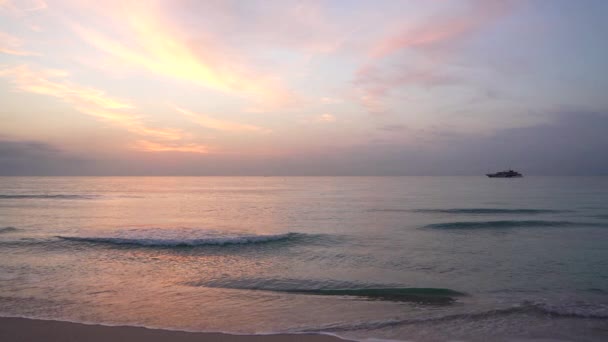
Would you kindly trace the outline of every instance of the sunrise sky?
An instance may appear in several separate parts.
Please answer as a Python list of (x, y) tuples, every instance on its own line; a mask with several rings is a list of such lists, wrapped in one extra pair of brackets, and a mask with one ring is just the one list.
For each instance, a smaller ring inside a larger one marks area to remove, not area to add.
[(559, 0), (331, 1), (154, 1), (0, 0), (0, 175), (396, 175), (477, 174), (510, 167), (536, 174), (608, 174), (608, 95), (608, 2)]

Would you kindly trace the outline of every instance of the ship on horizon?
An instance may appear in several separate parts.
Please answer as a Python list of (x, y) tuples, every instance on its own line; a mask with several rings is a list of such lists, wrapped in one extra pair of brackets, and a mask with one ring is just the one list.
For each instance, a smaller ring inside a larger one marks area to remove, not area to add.
[(516, 171), (512, 170), (507, 170), (509, 171), (502, 171), (495, 173), (486, 174), (488, 177), (493, 178), (517, 178), (522, 177), (524, 176), (520, 173)]

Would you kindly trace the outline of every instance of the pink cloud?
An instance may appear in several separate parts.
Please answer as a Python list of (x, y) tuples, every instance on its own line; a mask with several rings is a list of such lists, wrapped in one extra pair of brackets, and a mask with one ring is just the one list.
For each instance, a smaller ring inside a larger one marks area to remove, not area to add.
[(21, 0), (17, 1), (7, 0), (0, 0), (0, 10), (3, 10), (17, 16), (22, 16), (30, 12), (34, 12), (44, 10), (48, 8), (46, 1), (42, 0)]
[[(484, 29), (500, 18), (510, 13), (515, 1), (505, 0), (470, 0), (463, 12), (444, 14), (434, 16), (423, 25), (416, 27), (403, 27), (387, 35), (374, 44), (368, 53), (370, 59), (356, 72), (354, 83), (360, 104), (371, 113), (381, 113), (387, 111), (384, 100), (390, 93), (394, 89), (406, 86), (419, 86), (428, 87), (458, 83), (459, 78), (449, 73), (446, 67), (449, 63), (450, 54), (454, 52), (454, 45)], [(391, 57), (406, 52), (410, 63), (397, 65), (391, 64)]]
[(416, 28), (406, 27), (400, 29), (396, 32), (392, 33), (373, 46), (369, 54), (373, 59), (382, 58), (408, 48), (414, 48), (418, 50), (425, 50), (436, 48), (443, 44), (454, 42), (467, 37), (482, 29), (493, 22), (511, 11), (514, 1), (508, 0), (470, 0), (464, 14), (444, 14), (433, 17), (424, 25)]

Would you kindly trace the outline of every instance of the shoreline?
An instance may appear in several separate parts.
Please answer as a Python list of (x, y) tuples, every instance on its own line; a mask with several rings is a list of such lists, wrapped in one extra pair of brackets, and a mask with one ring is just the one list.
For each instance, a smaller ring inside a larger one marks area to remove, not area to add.
[(86, 341), (91, 342), (163, 342), (167, 341), (176, 342), (210, 342), (214, 341), (225, 342), (284, 342), (288, 341), (305, 342), (341, 342), (348, 341), (335, 336), (320, 334), (297, 334), (237, 335), (215, 332), (192, 332), (128, 326), (110, 326), (95, 324), (89, 324), (61, 321), (8, 317), (0, 317), (0, 341), (23, 342), (51, 341), (72, 342)]

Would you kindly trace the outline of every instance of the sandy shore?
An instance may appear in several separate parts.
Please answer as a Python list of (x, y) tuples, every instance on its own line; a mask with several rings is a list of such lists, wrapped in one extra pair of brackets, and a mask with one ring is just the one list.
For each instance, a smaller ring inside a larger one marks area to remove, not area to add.
[(217, 333), (194, 333), (132, 327), (112, 327), (96, 325), (88, 325), (75, 323), (17, 318), (0, 318), (0, 341), (15, 342), (55, 341), (60, 342), (107, 342), (163, 342), (167, 341), (176, 342), (199, 342), (203, 341), (236, 342), (284, 342), (288, 341), (305, 342), (343, 342), (345, 341), (332, 336), (308, 334), (302, 335), (288, 335), (284, 334), (270, 335), (233, 335)]

